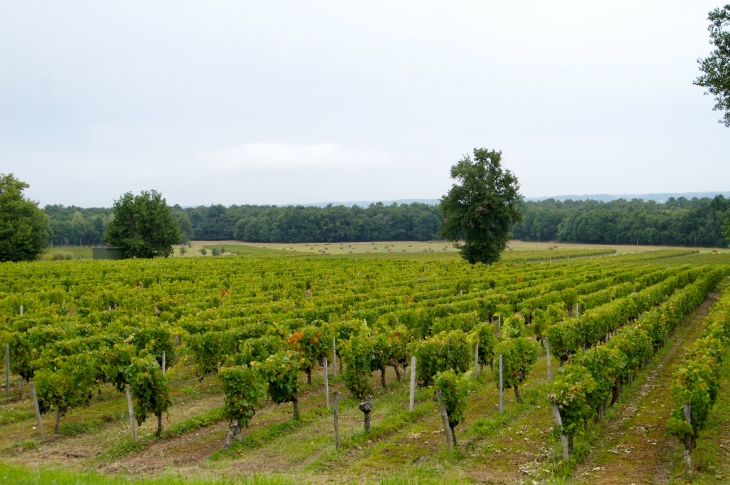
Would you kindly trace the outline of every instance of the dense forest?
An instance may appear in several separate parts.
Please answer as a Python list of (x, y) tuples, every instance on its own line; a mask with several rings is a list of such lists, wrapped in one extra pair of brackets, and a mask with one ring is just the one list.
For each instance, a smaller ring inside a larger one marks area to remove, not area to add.
[(722, 223), (730, 217), (730, 200), (718, 194), (715, 198), (690, 199), (682, 198), (671, 198), (664, 204), (636, 199), (629, 201), (622, 199), (609, 202), (587, 201), (570, 201), (561, 202), (550, 199), (539, 202), (528, 202), (524, 204), (524, 222), (512, 227), (513, 237), (527, 241), (552, 241), (603, 244), (632, 244), (677, 246), (726, 247), (727, 243), (722, 234)]
[[(378, 202), (366, 208), (339, 206), (316, 207), (290, 206), (285, 207), (244, 205), (227, 207), (219, 205), (184, 208), (177, 205), (173, 206), (173, 213), (187, 239), (204, 240), (237, 240), (253, 242), (326, 242), (418, 240), (437, 239), (441, 218), (438, 207), (421, 203), (384, 205)], [(111, 216), (111, 209), (84, 209), (73, 206), (67, 207), (54, 205), (44, 207), (51, 219), (52, 241), (53, 245), (79, 244), (88, 245), (100, 243), (107, 224)]]
[[(366, 208), (339, 206), (315, 207), (291, 206), (280, 207), (247, 205), (226, 207), (218, 205), (191, 208), (173, 207), (173, 213), (187, 239), (206, 240), (237, 240), (253, 242), (323, 242), (421, 240), (437, 240), (441, 217), (438, 206), (417, 203), (384, 205), (378, 202)], [(652, 201), (618, 199), (612, 202), (586, 201), (556, 201), (552, 199), (524, 203), (524, 222), (512, 227), (513, 237), (527, 241), (551, 241), (585, 243), (720, 247), (727, 246), (722, 234), (722, 222), (730, 218), (730, 200), (720, 195), (713, 199), (707, 198), (698, 199), (672, 198), (663, 204)], [(50, 218), (54, 245), (77, 244), (87, 245), (100, 244), (112, 209), (68, 207), (53, 205), (44, 207)]]

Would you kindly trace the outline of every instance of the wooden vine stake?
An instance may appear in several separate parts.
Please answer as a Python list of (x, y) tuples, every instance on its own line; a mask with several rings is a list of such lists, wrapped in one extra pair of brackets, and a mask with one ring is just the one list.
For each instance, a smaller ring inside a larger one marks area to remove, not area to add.
[(10, 399), (10, 361), (9, 344), (6, 344), (5, 349), (5, 358), (6, 390), (7, 398)]
[(130, 388), (129, 384), (125, 384), (125, 391), (127, 400), (128, 408), (130, 423), (130, 427), (133, 441), (137, 441), (136, 424), (134, 413), (132, 397), (131, 396)]
[(453, 440), (452, 434), (448, 419), (448, 415), (442, 400), (442, 392), (439, 390), (435, 390), (435, 399), (438, 403), (440, 415), (441, 415), (444, 427), (447, 444), (450, 453), (453, 453), (454, 449)]
[[(691, 455), (692, 443), (692, 436), (688, 434), (685, 438), (684, 447), (684, 458), (687, 474), (691, 482), (693, 475), (693, 467)], [(691, 402), (687, 401), (684, 404), (683, 409), (684, 415), (687, 423), (691, 425)]]
[(559, 408), (557, 404), (555, 404), (551, 396), (550, 402), (554, 417), (556, 423), (560, 430), (560, 437), (563, 454), (563, 459), (567, 460), (569, 456), (569, 451), (567, 438), (563, 432), (563, 426)]
[(415, 393), (416, 375), (416, 357), (412, 355), (411, 362), (410, 387), (410, 395), (409, 410), (412, 411), (414, 410)]
[(499, 411), (501, 415), (503, 412), (503, 357), (501, 353), (499, 356)]
[(162, 351), (162, 374), (164, 375), (166, 372), (166, 352), (164, 351)]
[(338, 409), (338, 391), (334, 391), (333, 394), (334, 421), (335, 442), (336, 450), (339, 451), (340, 445), (338, 420), (339, 416)]
[(333, 338), (332, 346), (333, 354), (333, 358), (332, 365), (333, 363), (333, 368), (332, 373), (333, 371), (333, 376), (334, 378), (337, 374), (337, 367), (336, 348), (336, 340), (337, 339)]
[(329, 409), (329, 394), (328, 373), (328, 362), (327, 358), (324, 358), (324, 378), (325, 396), (326, 408)]
[(475, 346), (475, 354), (474, 373), (475, 379), (478, 378), (478, 374), (479, 370), (478, 366), (479, 358), (479, 342), (477, 342)]
[(39, 432), (41, 440), (45, 440), (45, 434), (43, 426), (42, 418), (33, 382), (29, 383), (31, 395), (37, 420), (37, 425)]
[(546, 355), (547, 363), (547, 378), (548, 382), (551, 382), (552, 377), (551, 364), (551, 357), (550, 350), (549, 341), (548, 337), (545, 337), (545, 342), (547, 357)]

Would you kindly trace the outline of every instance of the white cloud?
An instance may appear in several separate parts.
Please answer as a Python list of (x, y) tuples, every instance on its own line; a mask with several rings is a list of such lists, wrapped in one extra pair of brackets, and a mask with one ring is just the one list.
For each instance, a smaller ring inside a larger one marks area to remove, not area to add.
[(394, 154), (356, 146), (348, 146), (332, 143), (310, 144), (254, 143), (249, 143), (235, 147), (202, 154), (201, 159), (209, 164), (212, 168), (224, 169), (245, 168), (268, 169), (278, 170), (283, 169), (298, 169), (321, 168), (353, 170), (363, 169), (363, 170), (404, 164), (408, 160)]

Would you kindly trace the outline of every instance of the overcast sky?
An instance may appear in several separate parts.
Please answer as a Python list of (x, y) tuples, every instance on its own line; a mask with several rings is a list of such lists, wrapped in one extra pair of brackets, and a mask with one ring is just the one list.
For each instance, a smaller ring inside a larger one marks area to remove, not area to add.
[(730, 190), (730, 130), (719, 124), (712, 99), (691, 83), (699, 73), (696, 60), (709, 54), (707, 13), (722, 1), (577, 1), (380, 2), (106, 1), (2, 1), (0, 14), (0, 173), (11, 172), (31, 185), (28, 195), (44, 204), (108, 206), (124, 192), (157, 189), (173, 204), (272, 204), (441, 197), (450, 187), (449, 167), (476, 146), (503, 150), (504, 164), (517, 174), (527, 197), (565, 194), (678, 192)]

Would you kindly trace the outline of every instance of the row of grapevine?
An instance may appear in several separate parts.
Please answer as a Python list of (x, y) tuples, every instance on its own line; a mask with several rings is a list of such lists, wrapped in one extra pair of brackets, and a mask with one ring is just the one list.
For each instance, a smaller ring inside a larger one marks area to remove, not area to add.
[(730, 272), (730, 268), (723, 266), (712, 270), (677, 292), (659, 306), (646, 312), (634, 323), (618, 330), (607, 343), (576, 353), (568, 364), (562, 367), (551, 386), (549, 400), (559, 411), (563, 431), (567, 437), (566, 455), (571, 449), (574, 433), (596, 415), (600, 419), (605, 413), (606, 407), (615, 403), (622, 386), (634, 378), (635, 374), (667, 339), (674, 328), (679, 325), (683, 318), (701, 303), (707, 296)]
[(708, 270), (708, 266), (686, 270), (662, 280), (657, 283), (603, 305), (589, 309), (579, 317), (570, 318), (548, 328), (547, 336), (550, 340), (552, 353), (563, 362), (582, 348), (593, 346), (608, 335), (624, 325), (628, 320), (638, 318), (641, 313), (646, 311), (658, 304), (670, 295), (677, 289), (691, 282)]
[(710, 313), (703, 322), (704, 328), (700, 337), (686, 351), (683, 363), (678, 366), (672, 377), (672, 391), (675, 402), (674, 409), (668, 421), (668, 430), (684, 444), (686, 461), (689, 473), (692, 472), (691, 452), (695, 447), (699, 433), (705, 426), (710, 413), (717, 398), (721, 383), (720, 374), (727, 349), (730, 344), (730, 290), (725, 289)]

